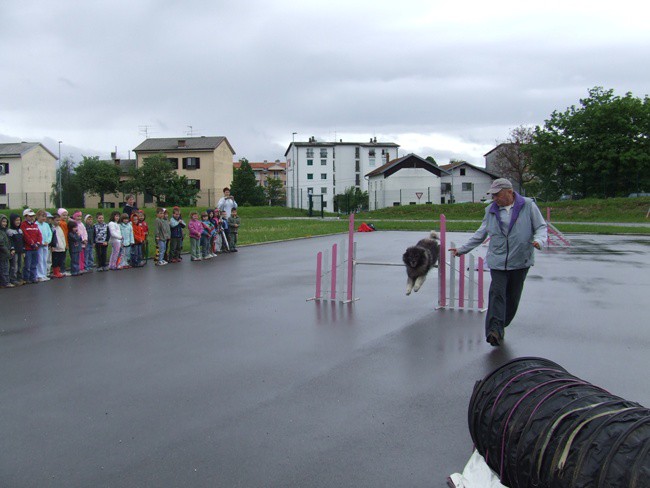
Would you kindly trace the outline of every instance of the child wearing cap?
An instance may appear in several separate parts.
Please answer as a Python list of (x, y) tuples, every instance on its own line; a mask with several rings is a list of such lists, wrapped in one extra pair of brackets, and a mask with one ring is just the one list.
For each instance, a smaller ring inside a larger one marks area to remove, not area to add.
[(37, 283), (38, 250), (42, 241), (42, 236), (39, 227), (36, 223), (36, 214), (29, 208), (23, 211), (24, 220), (21, 224), (21, 228), (23, 236), (23, 243), (25, 252), (25, 256), (23, 272), (23, 278), (26, 284)]

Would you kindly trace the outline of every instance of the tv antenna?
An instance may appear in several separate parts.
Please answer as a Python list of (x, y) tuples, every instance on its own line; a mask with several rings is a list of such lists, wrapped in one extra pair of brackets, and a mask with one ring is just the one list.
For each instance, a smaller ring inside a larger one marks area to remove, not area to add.
[(149, 125), (142, 125), (138, 127), (139, 131), (139, 133), (144, 135), (146, 140), (149, 136), (149, 129), (153, 126)]

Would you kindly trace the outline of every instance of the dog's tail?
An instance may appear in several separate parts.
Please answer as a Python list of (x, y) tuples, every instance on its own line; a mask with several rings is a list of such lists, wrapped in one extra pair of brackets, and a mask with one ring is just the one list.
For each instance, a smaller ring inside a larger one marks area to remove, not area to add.
[(439, 234), (435, 230), (431, 230), (430, 234), (430, 238), (435, 240), (439, 240)]

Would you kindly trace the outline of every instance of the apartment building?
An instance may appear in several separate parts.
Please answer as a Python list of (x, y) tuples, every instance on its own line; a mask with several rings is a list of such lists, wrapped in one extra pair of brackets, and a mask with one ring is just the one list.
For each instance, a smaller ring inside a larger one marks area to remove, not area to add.
[(57, 157), (42, 144), (35, 142), (22, 142), (20, 143), (6, 143), (0, 144), (0, 208), (19, 208), (23, 206), (46, 207), (50, 205), (50, 197), (56, 178)]
[(313, 136), (306, 142), (292, 142), (285, 153), (287, 161), (287, 207), (308, 209), (311, 194), (321, 197), (325, 211), (335, 211), (333, 200), (334, 195), (343, 193), (347, 188), (356, 187), (364, 191), (368, 191), (368, 183), (364, 175), (389, 161), (397, 158), (399, 145), (391, 142), (378, 142), (376, 138), (372, 138), (367, 142), (329, 142), (319, 141)]

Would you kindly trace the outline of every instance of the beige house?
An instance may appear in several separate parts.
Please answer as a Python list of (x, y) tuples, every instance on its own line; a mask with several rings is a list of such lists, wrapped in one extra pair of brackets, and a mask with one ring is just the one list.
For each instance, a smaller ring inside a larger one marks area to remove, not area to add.
[[(249, 162), (259, 186), (265, 187), (268, 185), (267, 180), (271, 178), (281, 179), (284, 188), (286, 186), (286, 162), (282, 162), (278, 160), (272, 162), (266, 161), (260, 162)], [(238, 161), (233, 164), (234, 169), (239, 169), (242, 164)]]
[[(233, 174), (233, 158), (235, 151), (225, 137), (189, 137), (185, 138), (151, 138), (147, 139), (134, 149), (136, 156), (136, 166), (140, 168), (145, 158), (163, 152), (179, 175), (185, 176), (197, 186), (200, 191), (197, 206), (214, 206), (223, 194), (223, 188), (231, 185)], [(139, 195), (135, 203), (140, 207), (153, 204), (152, 200)]]
[(0, 208), (19, 208), (26, 206), (37, 208), (51, 207), (50, 197), (56, 178), (56, 171), (57, 157), (41, 143), (20, 142), (22, 143), (6, 143), (0, 144)]
[[(136, 160), (134, 159), (121, 159), (117, 158), (115, 153), (112, 153), (112, 159), (103, 161), (107, 164), (113, 164), (119, 167), (120, 171), (120, 183), (130, 178), (129, 173), (131, 169), (135, 168)], [(121, 192), (117, 194), (104, 194), (104, 208), (121, 208), (124, 206), (126, 194)], [(98, 195), (91, 195), (85, 192), (84, 197), (84, 203), (86, 208), (98, 208), (101, 200)], [(146, 199), (142, 196), (138, 196), (140, 205)], [(152, 199), (149, 199), (149, 203), (151, 203)]]

